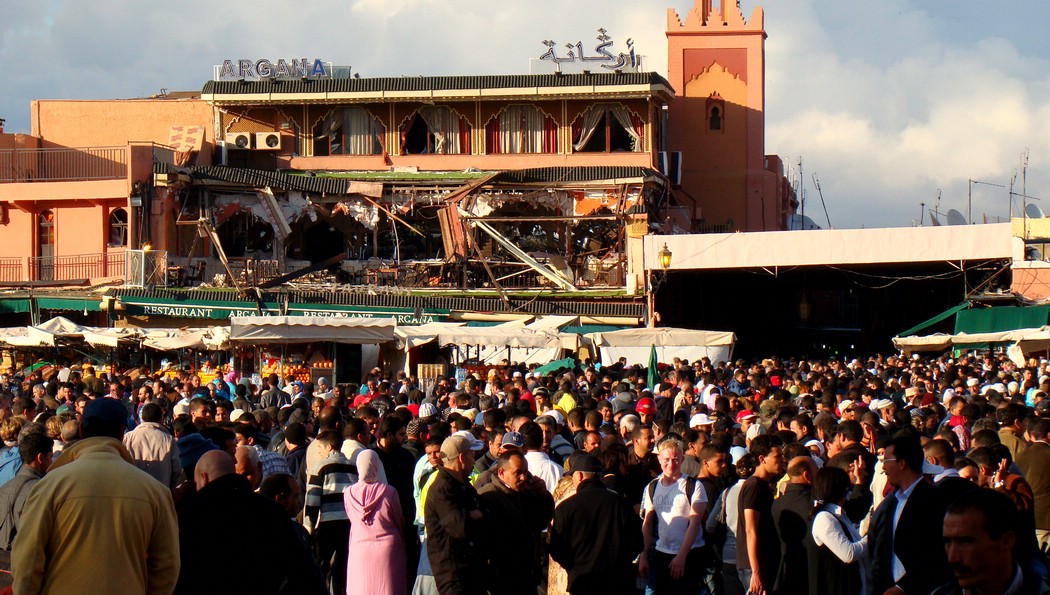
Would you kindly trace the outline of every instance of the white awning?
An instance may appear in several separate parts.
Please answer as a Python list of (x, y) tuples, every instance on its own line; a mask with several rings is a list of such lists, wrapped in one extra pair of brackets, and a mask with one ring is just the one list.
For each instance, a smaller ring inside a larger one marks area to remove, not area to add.
[(996, 344), (1008, 344), (1007, 354), (1017, 365), (1024, 365), (1026, 354), (1050, 349), (1050, 327), (1045, 326), (1037, 328), (1032, 328), (986, 333), (959, 333), (950, 335), (941, 333), (923, 336), (894, 337), (893, 341), (895, 348), (907, 353), (930, 351), (941, 351), (955, 347), (963, 349), (973, 345)]
[(438, 333), (437, 340), (440, 345), (471, 345), (507, 347), (529, 347), (538, 348), (561, 347), (561, 337), (557, 334), (534, 330), (523, 327), (509, 328), (505, 325), (484, 327), (471, 327), (449, 328)]
[(465, 326), (465, 323), (453, 322), (434, 322), (426, 324), (413, 326), (400, 326), (396, 327), (394, 333), (398, 340), (398, 346), (400, 349), (407, 350), (436, 340), (441, 332), (453, 328), (459, 328)]
[(656, 347), (658, 361), (666, 363), (676, 358), (694, 361), (706, 356), (713, 361), (730, 360), (735, 342), (735, 334), (731, 332), (696, 330), (667, 327), (625, 329), (616, 331), (592, 333), (585, 335), (600, 350), (602, 365), (610, 365), (622, 358), (626, 358), (628, 364), (639, 364), (647, 366), (652, 348)]
[(386, 318), (349, 318), (306, 316), (268, 316), (266, 317), (231, 317), (230, 340), (239, 342), (278, 343), (331, 342), (353, 344), (376, 344), (394, 340), (395, 320)]

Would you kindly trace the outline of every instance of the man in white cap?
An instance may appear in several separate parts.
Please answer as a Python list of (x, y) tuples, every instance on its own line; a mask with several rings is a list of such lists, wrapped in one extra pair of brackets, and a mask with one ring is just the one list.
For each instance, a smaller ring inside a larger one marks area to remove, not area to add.
[(466, 431), (455, 433), (443, 441), (440, 452), (442, 464), (437, 471), (438, 475), (429, 489), (424, 506), (424, 516), (427, 539), (427, 553), (439, 593), (481, 594), (486, 592), (485, 557), (478, 549), (484, 529), (481, 505), (477, 493), (468, 480), (474, 465), (475, 453), (485, 448), (485, 443)]

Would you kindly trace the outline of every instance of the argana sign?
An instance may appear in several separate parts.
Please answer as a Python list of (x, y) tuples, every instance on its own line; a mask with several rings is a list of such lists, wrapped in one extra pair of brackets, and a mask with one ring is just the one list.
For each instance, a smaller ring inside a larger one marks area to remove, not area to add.
[(248, 60), (250, 59), (224, 60), (222, 65), (214, 67), (214, 80), (253, 80), (283, 78), (329, 78), (333, 75), (331, 63), (317, 59), (311, 60), (307, 58), (294, 58), (292, 59), (279, 59), (274, 62), (268, 59)]

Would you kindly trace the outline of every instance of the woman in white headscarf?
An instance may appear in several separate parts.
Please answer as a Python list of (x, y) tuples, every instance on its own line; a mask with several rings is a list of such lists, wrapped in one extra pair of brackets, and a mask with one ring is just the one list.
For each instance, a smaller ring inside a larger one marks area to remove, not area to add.
[(357, 458), (359, 481), (344, 491), (344, 504), (350, 524), (349, 555), (347, 570), (347, 595), (404, 595), (407, 591), (406, 551), (401, 534), (403, 521), (398, 495), (394, 488), (378, 481), (380, 468), (382, 464), (374, 451), (364, 449)]

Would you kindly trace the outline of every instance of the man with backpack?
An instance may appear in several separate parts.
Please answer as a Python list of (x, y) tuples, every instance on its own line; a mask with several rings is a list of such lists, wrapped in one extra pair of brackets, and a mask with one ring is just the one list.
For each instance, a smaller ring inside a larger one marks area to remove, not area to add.
[(703, 568), (709, 565), (709, 561), (703, 560), (705, 552), (702, 525), (707, 502), (705, 491), (698, 480), (681, 474), (681, 466), (684, 456), (678, 440), (669, 439), (661, 442), (658, 448), (658, 458), (662, 474), (647, 485), (643, 493), (641, 507), (643, 518), (643, 551), (639, 561), (639, 573), (647, 582), (647, 592), (658, 594), (699, 593)]

